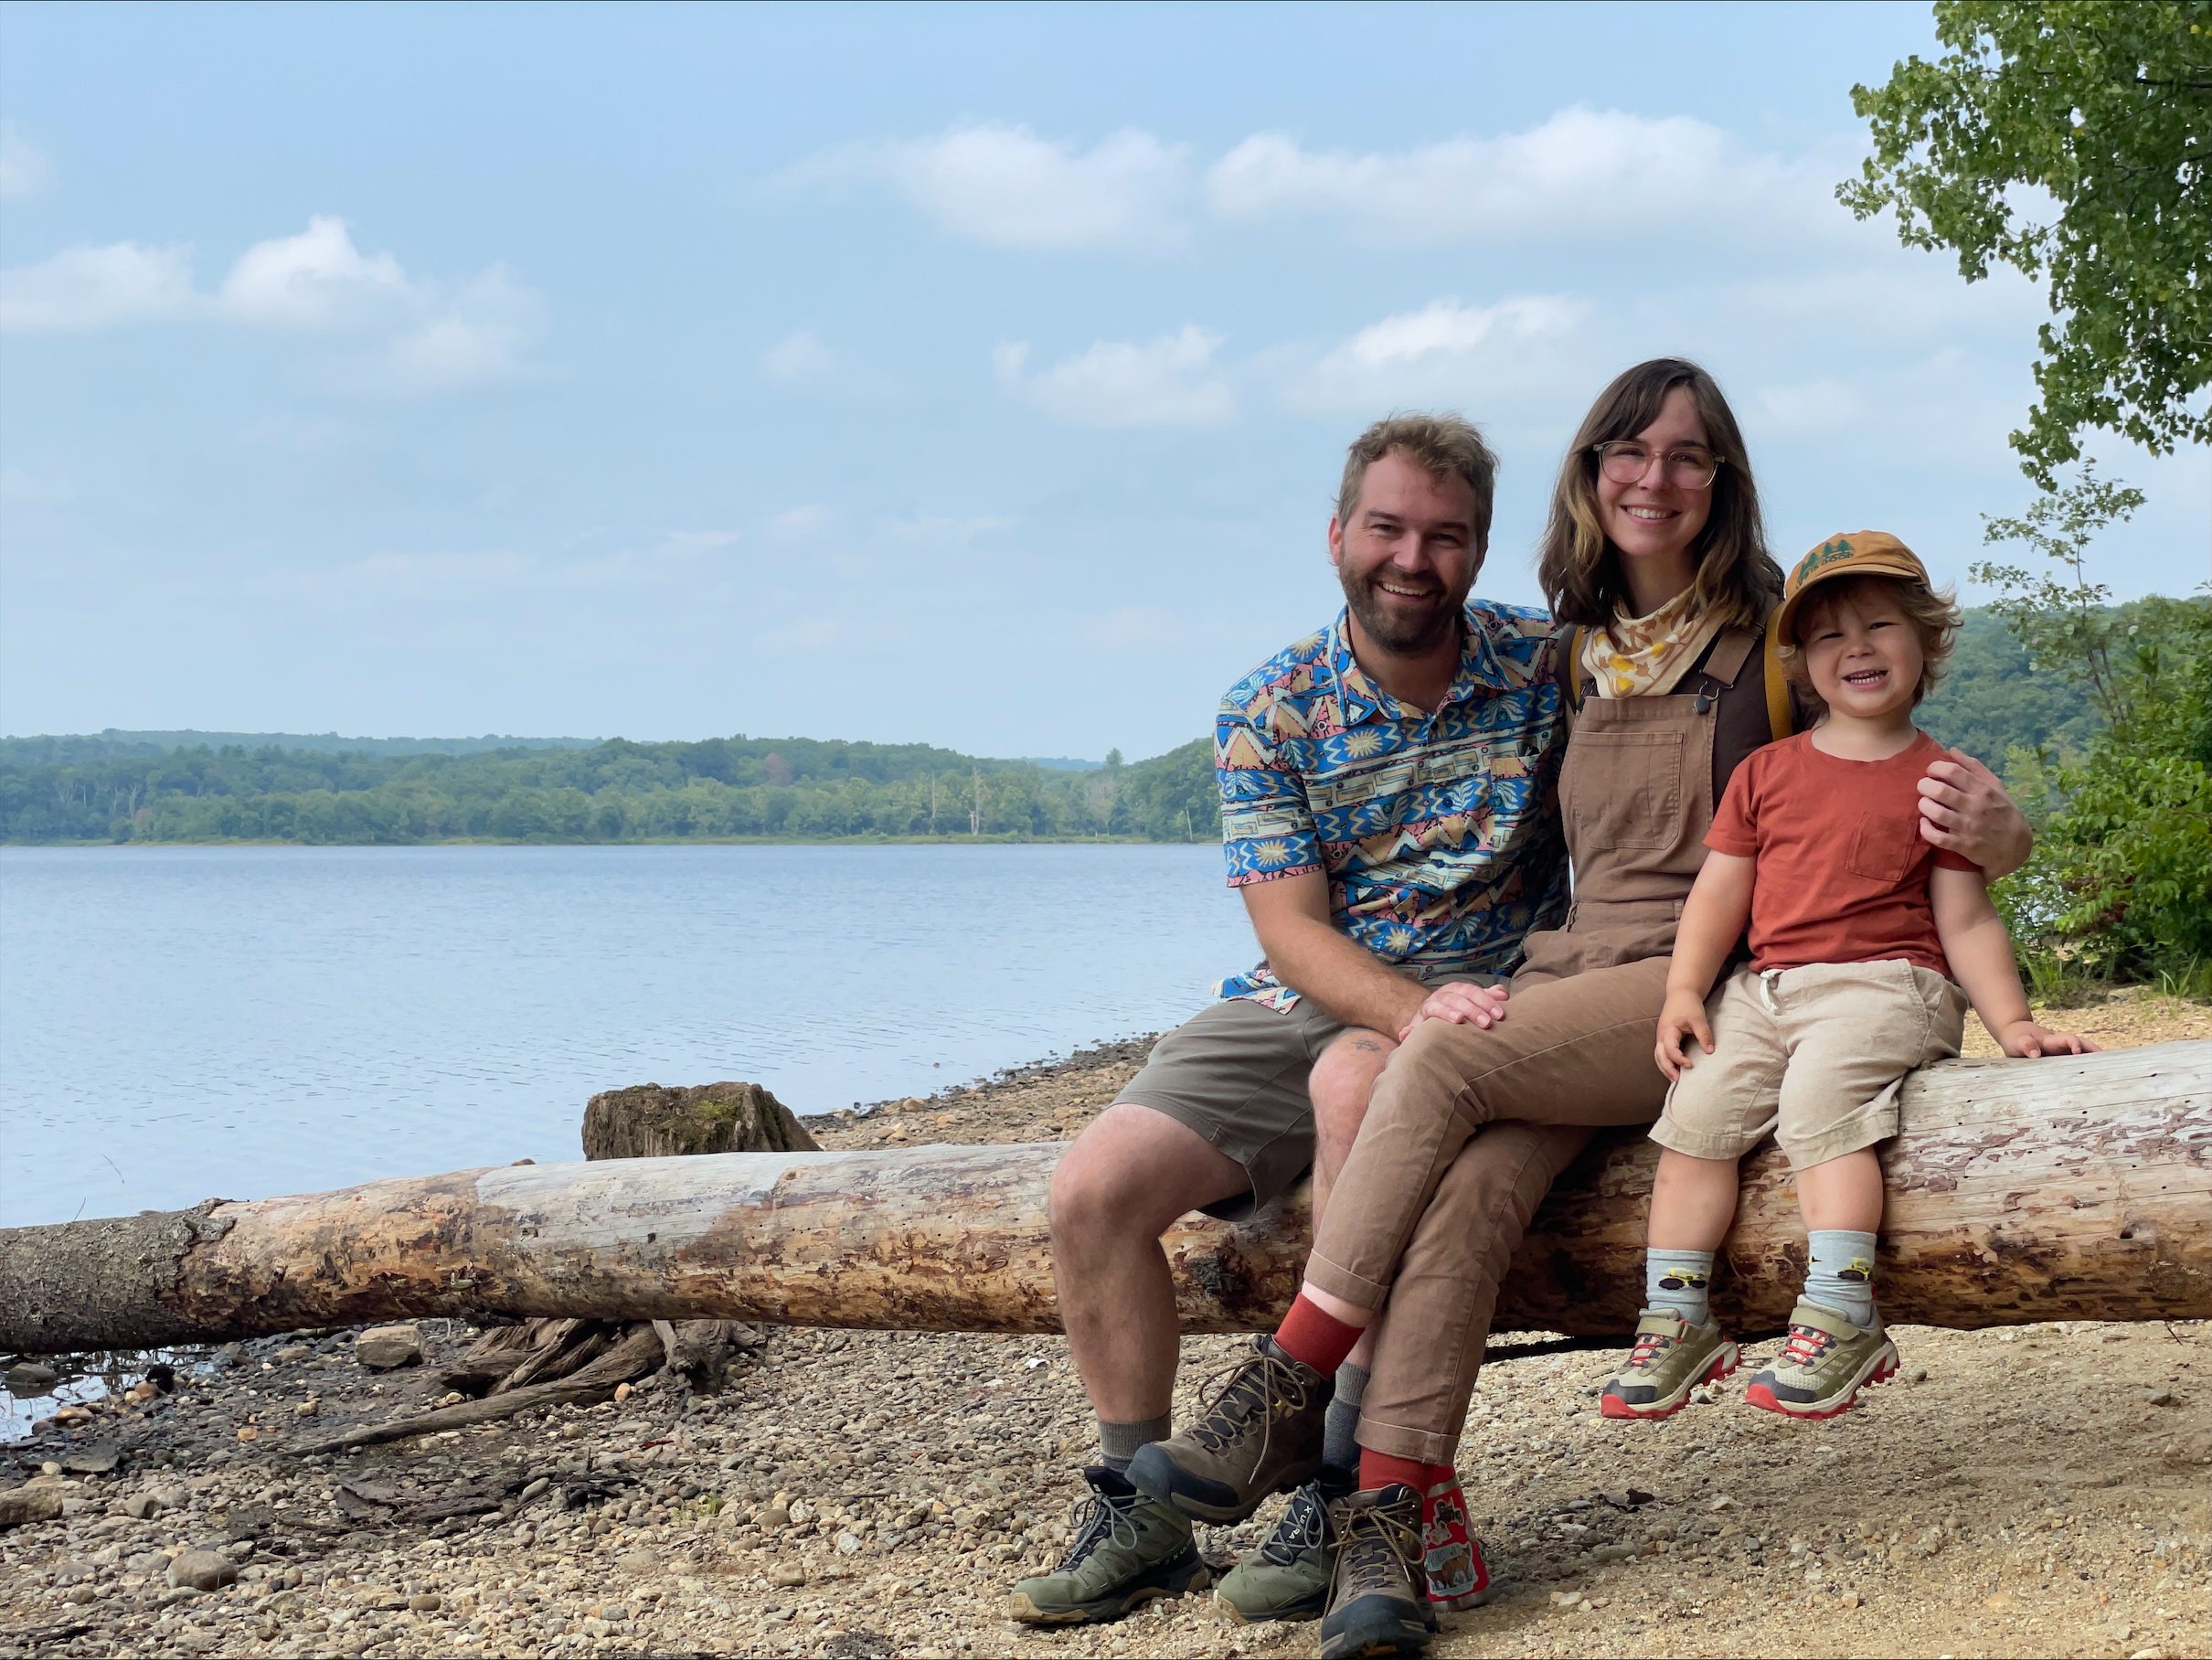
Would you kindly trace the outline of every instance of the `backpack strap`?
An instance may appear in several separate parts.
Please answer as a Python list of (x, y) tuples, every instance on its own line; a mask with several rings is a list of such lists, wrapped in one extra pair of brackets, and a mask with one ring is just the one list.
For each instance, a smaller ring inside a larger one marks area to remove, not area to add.
[(1574, 717), (1584, 700), (1585, 695), (1580, 670), (1581, 651), (1588, 629), (1577, 624), (1558, 637), (1560, 658), (1555, 665), (1555, 675), (1562, 688), (1562, 721), (1568, 730), (1571, 731)]
[(1781, 665), (1778, 634), (1771, 621), (1766, 628), (1762, 653), (1764, 686), (1771, 740), (1779, 740), (1791, 735), (1794, 729), (1792, 702), (1789, 685)]

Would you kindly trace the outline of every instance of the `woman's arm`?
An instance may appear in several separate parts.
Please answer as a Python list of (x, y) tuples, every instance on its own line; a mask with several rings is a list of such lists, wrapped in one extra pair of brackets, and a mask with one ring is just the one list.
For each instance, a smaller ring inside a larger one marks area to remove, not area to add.
[(1955, 748), (1931, 763), (1919, 783), (1921, 836), (1933, 846), (1955, 852), (1977, 864), (1991, 881), (2013, 873), (2026, 862), (2034, 837), (2024, 815), (1996, 777), (1981, 761)]
[(2079, 1037), (2053, 1031), (2034, 1021), (2020, 986), (2012, 945), (2003, 921), (1989, 900), (1982, 874), (1938, 867), (1930, 875), (1930, 899), (1938, 934), (1953, 976), (1967, 994), (1984, 1026), (2007, 1056), (2035, 1058), (2051, 1054), (2092, 1052), (2097, 1047)]

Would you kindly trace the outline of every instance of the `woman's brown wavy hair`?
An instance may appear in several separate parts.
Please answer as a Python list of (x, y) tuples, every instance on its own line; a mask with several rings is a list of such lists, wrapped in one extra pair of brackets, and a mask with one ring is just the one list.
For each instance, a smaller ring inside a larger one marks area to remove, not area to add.
[(1756, 627), (1780, 601), (1784, 575), (1769, 553), (1756, 488), (1739, 425), (1715, 380), (1696, 364), (1680, 358), (1656, 358), (1625, 370), (1602, 392), (1583, 421), (1562, 464), (1537, 556), (1537, 576), (1556, 621), (1585, 626), (1609, 625), (1627, 596), (1618, 554), (1601, 530), (1597, 495), (1598, 462), (1593, 445), (1633, 437), (1656, 420), (1666, 395), (1676, 387), (1688, 388), (1720, 464), (1711, 486), (1711, 514), (1693, 548), (1697, 562), (1695, 581), (1700, 610), (1717, 609), (1729, 623)]

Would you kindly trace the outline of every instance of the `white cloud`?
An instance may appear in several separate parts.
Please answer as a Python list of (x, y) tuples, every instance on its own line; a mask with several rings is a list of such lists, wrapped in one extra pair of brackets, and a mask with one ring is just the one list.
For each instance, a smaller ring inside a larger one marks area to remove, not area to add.
[(543, 298), (497, 265), (448, 293), (428, 293), (420, 318), (393, 338), (378, 363), (370, 366), (369, 384), (398, 396), (433, 395), (468, 390), (543, 377), (548, 371), (533, 356), (547, 329), (546, 308)]
[(51, 182), (51, 168), (43, 152), (20, 135), (13, 126), (0, 126), (0, 201), (21, 201), (41, 194)]
[(760, 357), (760, 371), (771, 382), (808, 395), (835, 401), (878, 403), (895, 398), (900, 390), (897, 384), (856, 354), (830, 346), (813, 329), (802, 328), (768, 348)]
[(1134, 130), (1118, 131), (1087, 150), (1037, 137), (1025, 126), (984, 122), (954, 128), (934, 138), (840, 146), (804, 161), (782, 176), (782, 186), (803, 189), (875, 182), (888, 186), (941, 229), (964, 239), (1001, 247), (1049, 250), (1155, 245), (1175, 239), (1193, 179), (1189, 149)]
[(21, 332), (80, 332), (180, 315), (195, 307), (190, 250), (187, 246), (151, 247), (131, 241), (102, 246), (69, 248), (37, 264), (0, 271), (0, 330)]
[(1619, 239), (1627, 229), (1678, 227), (1707, 237), (1715, 228), (1740, 224), (1749, 235), (1772, 235), (1774, 218), (1848, 220), (1830, 198), (1828, 171), (1753, 151), (1721, 128), (1690, 117), (1651, 118), (1579, 106), (1558, 112), (1535, 128), (1494, 137), (1465, 136), (1391, 154), (1308, 151), (1284, 133), (1257, 133), (1238, 145), (1209, 169), (1206, 190), (1213, 211), (1235, 221), (1298, 215), (1338, 217), (1418, 239)]
[(802, 540), (813, 537), (827, 530), (834, 523), (835, 516), (833, 509), (820, 505), (803, 504), (781, 512), (770, 521), (769, 528), (779, 539)]
[(1075, 425), (1107, 429), (1213, 427), (1227, 423), (1236, 412), (1233, 393), (1213, 366), (1221, 337), (1193, 324), (1176, 333), (1147, 343), (1101, 342), (1042, 372), (1028, 372), (1028, 344), (1002, 342), (992, 350), (994, 376), (1001, 387), (1058, 420)]
[(247, 324), (304, 330), (323, 330), (370, 325), (414, 304), (418, 295), (397, 261), (388, 253), (367, 258), (356, 248), (346, 221), (335, 216), (314, 216), (305, 232), (257, 243), (239, 258), (223, 284), (219, 298), (231, 314)]
[(1484, 307), (1443, 298), (1419, 311), (1395, 314), (1366, 326), (1324, 352), (1290, 382), (1285, 397), (1293, 406), (1317, 411), (1366, 410), (1416, 404), (1454, 403), (1478, 414), (1510, 398), (1519, 399), (1555, 385), (1562, 376), (1579, 384), (1590, 313), (1588, 303), (1569, 297), (1541, 295), (1510, 298)]

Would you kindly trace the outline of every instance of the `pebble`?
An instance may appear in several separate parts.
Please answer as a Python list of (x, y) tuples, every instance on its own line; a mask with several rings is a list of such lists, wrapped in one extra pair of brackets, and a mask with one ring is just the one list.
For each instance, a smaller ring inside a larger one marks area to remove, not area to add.
[(354, 1357), (357, 1364), (372, 1370), (387, 1370), (420, 1364), (425, 1355), (420, 1327), (409, 1322), (371, 1327), (358, 1334), (354, 1342)]
[(239, 1576), (239, 1566), (227, 1556), (211, 1550), (187, 1550), (170, 1562), (165, 1578), (172, 1588), (187, 1588), (195, 1591), (210, 1591), (235, 1583)]

